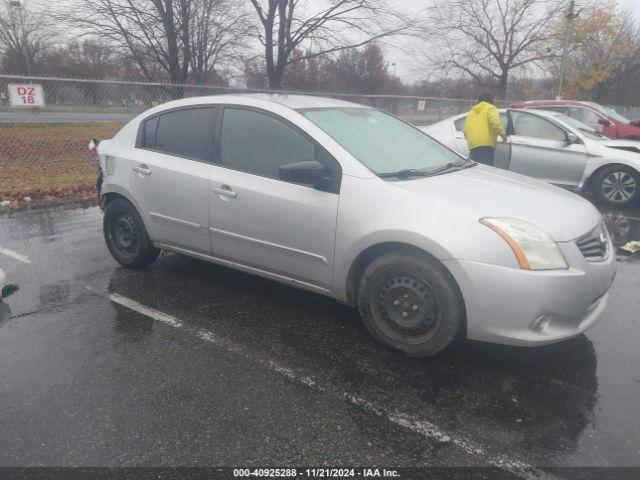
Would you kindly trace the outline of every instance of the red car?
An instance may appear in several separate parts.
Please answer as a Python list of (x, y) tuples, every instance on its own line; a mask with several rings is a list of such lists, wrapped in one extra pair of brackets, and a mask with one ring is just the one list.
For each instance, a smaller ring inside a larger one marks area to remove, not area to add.
[(640, 140), (640, 122), (637, 121), (633, 122), (611, 108), (603, 106), (593, 102), (564, 100), (538, 100), (519, 103), (512, 106), (516, 108), (541, 109), (561, 112), (583, 122), (596, 130), (601, 131), (610, 137), (619, 139)]

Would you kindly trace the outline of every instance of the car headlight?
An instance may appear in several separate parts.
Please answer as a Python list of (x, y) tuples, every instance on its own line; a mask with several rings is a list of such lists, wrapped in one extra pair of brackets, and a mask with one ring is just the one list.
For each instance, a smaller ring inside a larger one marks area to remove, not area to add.
[(533, 270), (567, 269), (568, 265), (564, 256), (557, 244), (548, 234), (526, 221), (512, 218), (481, 218), (480, 222), (493, 230), (504, 239), (513, 251), (522, 269)]

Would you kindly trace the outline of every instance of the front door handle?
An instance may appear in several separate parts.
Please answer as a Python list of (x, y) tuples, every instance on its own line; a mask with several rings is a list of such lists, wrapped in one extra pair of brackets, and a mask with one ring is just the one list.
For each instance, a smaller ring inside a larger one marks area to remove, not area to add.
[(134, 167), (132, 169), (138, 173), (145, 175), (151, 175), (152, 172), (151, 171), (147, 166), (146, 164), (141, 164)]
[(228, 197), (231, 198), (235, 198), (237, 197), (237, 193), (232, 190), (230, 186), (226, 185), (222, 185), (219, 187), (212, 187), (212, 191), (222, 196)]

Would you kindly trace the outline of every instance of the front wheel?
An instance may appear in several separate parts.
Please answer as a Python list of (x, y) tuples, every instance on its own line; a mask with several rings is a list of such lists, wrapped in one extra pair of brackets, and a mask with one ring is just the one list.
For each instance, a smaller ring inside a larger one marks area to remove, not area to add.
[(421, 256), (408, 253), (391, 253), (375, 259), (364, 271), (358, 289), (358, 306), (366, 328), (380, 342), (413, 357), (422, 357), (436, 354), (446, 348), (454, 339), (464, 324), (464, 309), (462, 301), (453, 280), (441, 266)]
[(105, 211), (103, 223), (103, 230), (106, 243), (109, 250), (117, 262), (126, 267), (133, 268), (141, 268), (156, 260), (161, 251), (153, 246), (147, 234), (143, 221), (134, 206), (124, 199), (115, 199), (108, 204)]
[(629, 167), (618, 165), (613, 165), (604, 169), (595, 176), (593, 183), (593, 191), (595, 196), (599, 203), (611, 206), (624, 207), (633, 204), (638, 198), (640, 194), (640, 174)]

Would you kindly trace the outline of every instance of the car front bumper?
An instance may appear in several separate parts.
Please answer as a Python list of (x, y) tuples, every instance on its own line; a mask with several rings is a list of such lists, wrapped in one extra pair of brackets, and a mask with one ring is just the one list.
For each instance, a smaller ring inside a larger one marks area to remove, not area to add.
[(576, 336), (590, 328), (602, 315), (608, 303), (609, 291), (616, 273), (616, 257), (609, 239), (608, 255), (602, 262), (588, 262), (573, 241), (559, 244), (571, 268), (564, 270), (530, 271), (464, 260), (448, 260), (444, 262), (458, 283), (465, 302), (467, 317), (467, 335), (469, 339), (518, 346), (533, 346), (553, 343)]

